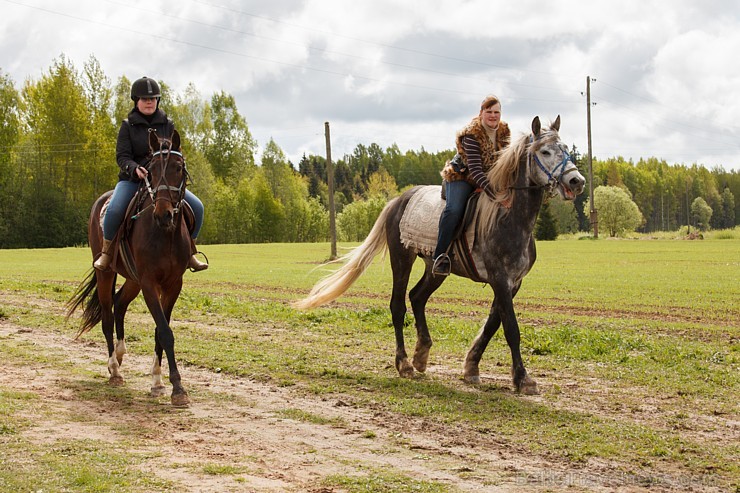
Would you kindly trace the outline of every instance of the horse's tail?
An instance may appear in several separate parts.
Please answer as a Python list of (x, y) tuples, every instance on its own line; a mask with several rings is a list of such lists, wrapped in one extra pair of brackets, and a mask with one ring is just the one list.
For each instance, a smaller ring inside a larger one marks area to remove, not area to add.
[(309, 309), (325, 304), (334, 300), (344, 293), (364, 272), (378, 253), (387, 246), (386, 229), (387, 220), (392, 211), (394, 206), (398, 199), (396, 198), (389, 202), (382, 211), (369, 234), (361, 245), (350, 252), (336, 260), (336, 262), (345, 262), (343, 267), (318, 282), (312, 289), (307, 297), (292, 303), (293, 307), (300, 309)]
[(81, 325), (76, 335), (75, 339), (79, 338), (82, 334), (88, 331), (102, 320), (102, 311), (97, 293), (97, 277), (93, 268), (86, 279), (82, 281), (73, 296), (67, 303), (68, 311), (66, 317), (67, 320), (74, 312), (79, 307), (85, 303), (83, 312)]

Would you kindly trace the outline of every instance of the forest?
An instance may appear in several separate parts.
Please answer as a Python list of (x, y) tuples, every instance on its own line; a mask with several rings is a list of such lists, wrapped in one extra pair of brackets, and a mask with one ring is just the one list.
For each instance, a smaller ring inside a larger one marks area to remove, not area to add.
[[(115, 143), (120, 123), (132, 108), (129, 92), (132, 81), (124, 76), (113, 82), (92, 55), (79, 71), (63, 54), (37, 79), (28, 79), (19, 86), (0, 68), (0, 248), (37, 248), (82, 245), (86, 243), (88, 214), (95, 199), (116, 184)], [(320, 154), (303, 155), (298, 163), (291, 163), (275, 140), (259, 145), (249, 131), (248, 116), (240, 113), (233, 96), (223, 91), (204, 97), (192, 83), (175, 95), (165, 83), (161, 83), (163, 95), (160, 105), (178, 127), (192, 182), (188, 186), (204, 202), (207, 212), (199, 243), (317, 242), (329, 239), (328, 189), (325, 157)], [(618, 156), (592, 159), (594, 186), (607, 185), (626, 190), (643, 215), (637, 232), (672, 231), (691, 223), (691, 206), (700, 197), (712, 211), (707, 228), (721, 229), (734, 227), (740, 217), (740, 173), (718, 167), (710, 170), (699, 164), (669, 163), (655, 156), (633, 162)], [(333, 159), (338, 238), (342, 241), (362, 240), (387, 200), (410, 186), (441, 183), (439, 171), (455, 150), (430, 153), (423, 149), (402, 151), (394, 144), (385, 148), (373, 142), (357, 144), (352, 153)], [(573, 203), (550, 199), (544, 218), (552, 219), (558, 234), (589, 230), (587, 191)], [(574, 145), (570, 149), (575, 162), (585, 177), (589, 171), (582, 152)]]

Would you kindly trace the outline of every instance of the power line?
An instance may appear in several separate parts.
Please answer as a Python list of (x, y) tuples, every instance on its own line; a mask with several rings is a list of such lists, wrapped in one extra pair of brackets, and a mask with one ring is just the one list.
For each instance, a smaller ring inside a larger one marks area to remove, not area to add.
[(494, 64), (477, 60), (473, 60), (439, 54), (416, 49), (401, 47), (394, 45), (375, 42), (355, 37), (315, 28), (292, 23), (266, 16), (258, 15), (200, 0), (189, 0), (190, 2), (207, 6), (258, 19), (302, 29), (308, 31), (316, 32), (380, 47), (392, 49), (412, 54), (429, 56), (437, 58), (493, 68), (514, 69), (518, 71), (533, 73), (550, 76), (562, 76), (562, 73), (555, 73), (540, 71), (526, 70), (503, 65)]
[[(278, 65), (321, 73), (345, 78), (349, 77), (366, 81), (416, 89), (420, 89), (453, 94), (470, 95), (480, 96), (479, 92), (475, 92), (403, 82), (347, 72), (342, 72), (252, 55), (222, 48), (215, 47), (120, 26), (86, 18), (38, 6), (27, 5), (14, 0), (3, 0), (5, 2), (80, 21), (109, 28), (202, 49)], [(397, 67), (482, 82), (490, 82), (490, 80), (470, 77), (453, 73), (401, 64), (393, 62), (379, 61), (381, 63)], [(417, 53), (471, 63), (478, 63), (472, 61), (415, 50), (406, 49), (375, 43), (379, 46), (389, 47)], [(544, 98), (536, 98), (516, 97), (517, 101), (526, 101), (573, 104), (573, 101), (555, 100)], [(174, 16), (169, 16), (177, 19), (200, 24), (219, 29), (224, 29), (242, 34), (253, 34), (244, 32)], [(551, 89), (550, 87), (506, 81), (508, 85), (541, 89)], [(515, 69), (511, 67), (480, 62), (479, 65), (501, 68)], [(341, 53), (335, 53), (341, 55), (371, 61), (375, 61), (359, 56)], [(332, 53), (331, 51), (300, 45), (306, 48)], [(265, 38), (291, 44), (297, 44), (291, 42), (269, 38)], [(242, 15), (254, 15), (239, 11)], [(281, 22), (268, 18), (263, 18), (276, 22)], [(563, 74), (547, 74), (561, 76)], [(347, 37), (361, 41), (365, 42), (356, 38)], [(529, 71), (535, 73), (544, 73), (540, 72)]]
[[(479, 93), (453, 89), (428, 86), (389, 80), (346, 72), (342, 72), (289, 62), (237, 52), (232, 50), (214, 47), (148, 32), (136, 30), (61, 12), (41, 7), (28, 5), (12, 0), (2, 0), (9, 3), (80, 21), (153, 38), (211, 51), (289, 67), (337, 76), (344, 78), (350, 77), (356, 79), (404, 87), (448, 93), (479, 96)], [(525, 98), (518, 98), (524, 101), (529, 100)]]
[[(377, 63), (389, 66), (473, 81), (491, 83), (490, 79), (479, 78), (446, 71), (427, 68), (400, 63), (373, 59), (354, 54), (334, 51), (305, 44), (257, 34), (252, 32), (216, 25), (171, 14), (165, 11), (135, 7), (113, 0), (104, 0), (108, 3), (158, 15), (210, 28), (237, 34), (295, 46), (311, 51), (340, 56), (373, 63)], [(550, 90), (552, 87), (508, 81), (507, 84), (514, 86)], [(394, 46), (379, 44), (354, 38), (350, 38), (364, 43), (375, 44), (381, 47), (400, 49)], [(484, 64), (480, 64), (494, 67), (522, 71), (512, 67)], [(429, 56), (441, 57), (440, 55), (424, 52), (420, 52)], [(278, 20), (255, 16), (264, 19), (280, 23)], [(453, 58), (453, 60), (474, 63), (467, 60)], [(334, 36), (342, 36), (332, 33), (322, 32)], [(254, 15), (239, 11), (244, 15)]]
[[(359, 75), (339, 70), (326, 69), (264, 57), (257, 56), (242, 52), (216, 47), (120, 26), (58, 11), (53, 9), (28, 5), (16, 0), (3, 0), (8, 3), (79, 21), (165, 41), (258, 61), (345, 78), (350, 77), (361, 80), (396, 86), (455, 94), (481, 95), (476, 92), (389, 80), (378, 77)], [(379, 43), (360, 38), (306, 26), (219, 5), (204, 0), (188, 0), (194, 3), (264, 21), (338, 37), (402, 52), (488, 67), (552, 76), (564, 76), (563, 72), (556, 74), (522, 69), (504, 65), (493, 64), (478, 60), (469, 60), (426, 51), (407, 48), (390, 44)], [(270, 41), (295, 45), (310, 50), (388, 65), (409, 70), (430, 73), (459, 78), (472, 81), (485, 81), (486, 79), (476, 78), (444, 71), (368, 58), (356, 55), (333, 51), (273, 37), (262, 36), (251, 32), (239, 30), (156, 11), (126, 6), (147, 12), (154, 12), (161, 16), (188, 22), (245, 36), (252, 36)], [(687, 124), (677, 125), (678, 119), (670, 119), (666, 117), (657, 117), (665, 122), (665, 126), (685, 133), (687, 128), (693, 131), (707, 131), (707, 127), (698, 127)], [(647, 97), (638, 95), (609, 83), (600, 80), (604, 85), (631, 97), (649, 102), (678, 113), (678, 111)], [(565, 99), (517, 97), (513, 94), (512, 101), (543, 102), (553, 104), (565, 104), (574, 105), (578, 102)], [(718, 139), (714, 136), (708, 136), (704, 140), (728, 146), (728, 150), (735, 150), (738, 145)], [(508, 85), (541, 89), (553, 88), (520, 83), (513, 81), (503, 81)], [(637, 109), (603, 98), (604, 102), (641, 114)], [(120, 1), (106, 0), (110, 4), (122, 5)], [(712, 128), (716, 128), (713, 122), (706, 120)]]

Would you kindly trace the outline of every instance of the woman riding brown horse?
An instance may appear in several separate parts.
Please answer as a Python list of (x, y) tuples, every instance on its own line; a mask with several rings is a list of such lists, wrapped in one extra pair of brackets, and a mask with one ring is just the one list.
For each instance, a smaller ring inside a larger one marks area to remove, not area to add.
[[(134, 201), (139, 205), (131, 225), (124, 225), (125, 234), (121, 239), (118, 254), (113, 257), (109, 270), (102, 271), (94, 268), (69, 302), (68, 318), (79, 306), (85, 304), (79, 336), (101, 322), (108, 349), (109, 383), (120, 386), (124, 381), (119, 369), (126, 351), (124, 339), (124, 316), (129, 305), (141, 291), (155, 322), (155, 355), (152, 373), (152, 395), (162, 395), (165, 389), (161, 373), (162, 352), (166, 353), (169, 370), (169, 380), (173, 387), (171, 401), (174, 406), (187, 406), (189, 402), (188, 394), (182, 386), (174, 351), (174, 335), (170, 325), (171, 313), (182, 289), (183, 277), (191, 257), (191, 239), (185, 217), (185, 192), (188, 176), (183, 155), (179, 152), (180, 136), (175, 130), (170, 139), (159, 139), (154, 131), (149, 134), (149, 144), (152, 156), (147, 169), (148, 175)], [(100, 216), (113, 191), (109, 191), (100, 197), (93, 206), (90, 217), (88, 237), (94, 258), (99, 255), (103, 246), (103, 234)], [(126, 279), (119, 290), (115, 291), (117, 273)], [(114, 324), (117, 341), (113, 339)]]

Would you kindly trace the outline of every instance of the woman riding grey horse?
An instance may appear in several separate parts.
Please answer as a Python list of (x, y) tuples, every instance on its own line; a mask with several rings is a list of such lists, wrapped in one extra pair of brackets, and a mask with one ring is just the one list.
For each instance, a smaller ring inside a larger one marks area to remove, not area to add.
[[(534, 117), (530, 134), (521, 136), (501, 153), (495, 166), (486, 172), (495, 200), (490, 200), (488, 195), (482, 196), (478, 202), (475, 241), (471, 248), (472, 257), (481, 259), (482, 269), (477, 272), (476, 281), (488, 283), (493, 288), (494, 297), (487, 320), (469, 350), (464, 363), (464, 381), (475, 384), (480, 382), (479, 365), (483, 353), (494, 334), (502, 325), (512, 358), (512, 380), (517, 391), (527, 394), (538, 393), (537, 383), (526, 372), (520, 349), (520, 333), (513, 301), (521, 286), (522, 281), (537, 259), (533, 231), (545, 195), (559, 193), (564, 200), (572, 200), (583, 191), (585, 180), (573, 162), (559, 136), (560, 120), (559, 116), (547, 129), (541, 126), (539, 118)], [(430, 297), (448, 277), (432, 274), (432, 258), (423, 247), (403, 241), (404, 226), (403, 219), (407, 209), (414, 211), (413, 201), (419, 194), (440, 197), (439, 186), (418, 186), (407, 191), (387, 204), (364, 242), (339, 260), (346, 262), (340, 269), (317, 283), (306, 298), (296, 301), (293, 306), (303, 309), (312, 308), (328, 303), (341, 295), (358, 279), (381, 251), (388, 249), (393, 276), (390, 306), (396, 341), (395, 367), (401, 377), (410, 377), (426, 370), (432, 341), (426, 319), (425, 308)], [(416, 327), (417, 339), (412, 361), (408, 359), (404, 338), (407, 321), (406, 293), (414, 262), (421, 257), (427, 266), (420, 280), (408, 293)], [(473, 279), (463, 264), (463, 259), (453, 258), (451, 271), (455, 274)], [(429, 209), (423, 204), (422, 208), (427, 214)]]
[(440, 219), (437, 245), (433, 257), (433, 274), (446, 276), (450, 274), (451, 265), (448, 253), (455, 232), (464, 214), (468, 197), (478, 187), (492, 199), (496, 199), (486, 174), (496, 163), (498, 152), (510, 144), (510, 131), (508, 126), (501, 118), (501, 104), (497, 96), (489, 95), (481, 103), (479, 115), (473, 118), (470, 123), (458, 132), (456, 139), (457, 154), (453, 160), (447, 162), (441, 173), (444, 180), (446, 203)]

